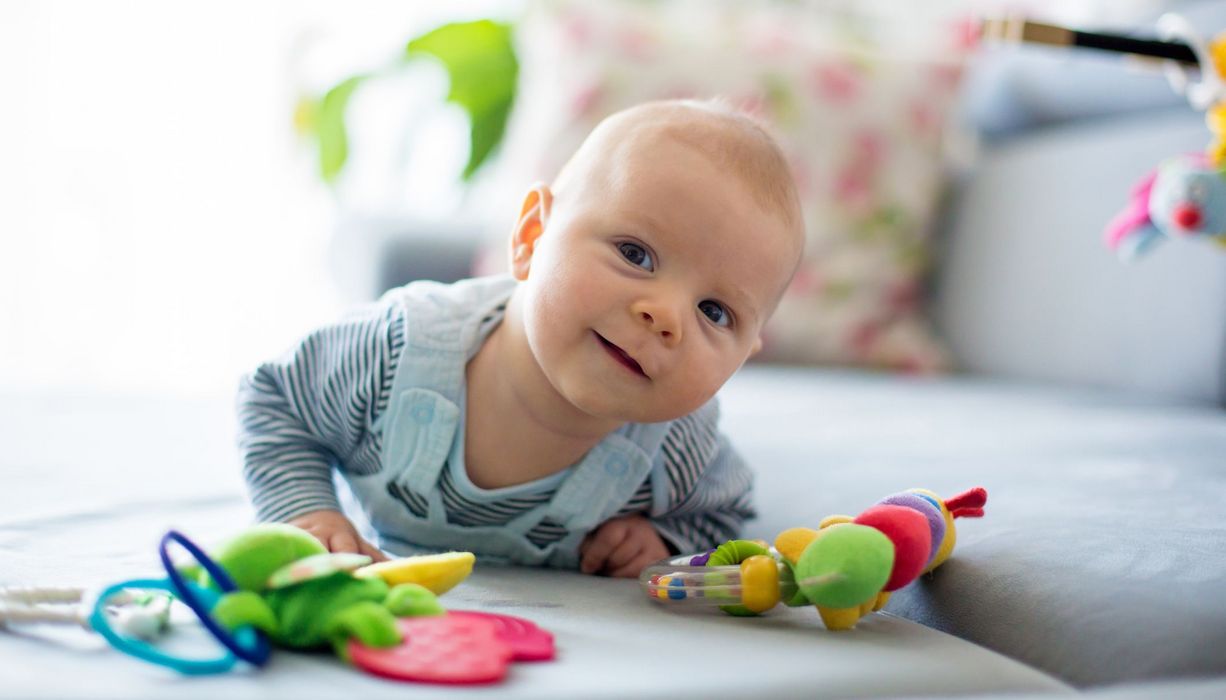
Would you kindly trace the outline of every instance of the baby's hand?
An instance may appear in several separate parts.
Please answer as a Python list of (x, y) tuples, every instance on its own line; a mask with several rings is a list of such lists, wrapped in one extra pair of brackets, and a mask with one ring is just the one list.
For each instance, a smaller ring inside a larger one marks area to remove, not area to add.
[(587, 536), (580, 548), (581, 560), (581, 571), (588, 574), (601, 573), (615, 577), (637, 577), (644, 567), (669, 555), (669, 550), (652, 524), (644, 516), (633, 515), (608, 520)]
[(290, 520), (289, 524), (294, 525), (306, 531), (318, 539), (330, 552), (348, 552), (368, 555), (375, 561), (386, 561), (388, 557), (361, 538), (356, 529), (346, 516), (337, 510), (324, 510), (310, 512)]

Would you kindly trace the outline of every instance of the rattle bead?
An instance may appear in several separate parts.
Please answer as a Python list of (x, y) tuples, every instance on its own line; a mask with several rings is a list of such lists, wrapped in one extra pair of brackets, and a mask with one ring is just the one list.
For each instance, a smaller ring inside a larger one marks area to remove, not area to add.
[(818, 531), (808, 528), (799, 527), (789, 529), (782, 532), (776, 537), (774, 545), (781, 555), (790, 562), (795, 564), (804, 550), (818, 535)]
[(712, 549), (692, 557), (689, 563), (690, 566), (705, 566), (709, 558), (714, 551), (713, 549)]
[(778, 570), (779, 565), (774, 558), (768, 555), (756, 555), (743, 560), (740, 565), (741, 577), (741, 602), (744, 607), (755, 613), (760, 613), (773, 608), (780, 600), (780, 590)]
[(669, 582), (667, 592), (667, 598), (674, 600), (681, 600), (686, 598), (685, 584), (684, 580), (677, 578), (679, 579), (674, 579)]
[(667, 599), (669, 595), (668, 587), (670, 586), (673, 579), (669, 576), (661, 576), (657, 583), (659, 587), (656, 592), (656, 596), (660, 599)]
[[(707, 567), (714, 567), (739, 565), (744, 560), (757, 555), (769, 556), (769, 550), (761, 544), (746, 540), (730, 540), (716, 548), (708, 560)], [(719, 608), (726, 613), (736, 616), (751, 616), (757, 614), (742, 605), (724, 605)]]

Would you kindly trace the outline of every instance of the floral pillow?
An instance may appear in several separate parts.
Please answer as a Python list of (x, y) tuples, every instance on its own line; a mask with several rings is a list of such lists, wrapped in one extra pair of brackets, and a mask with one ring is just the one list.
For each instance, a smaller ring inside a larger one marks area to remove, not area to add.
[[(500, 164), (509, 189), (552, 178), (593, 127), (608, 114), (643, 101), (662, 98), (721, 96), (757, 117), (775, 135), (793, 167), (807, 226), (806, 259), (765, 332), (760, 360), (869, 366), (921, 372), (945, 369), (948, 355), (925, 319), (923, 278), (930, 260), (929, 224), (943, 183), (943, 147), (961, 73), (961, 57), (966, 46), (964, 25), (930, 13), (883, 22), (862, 12), (865, 5), (844, 3), (750, 2), (699, 0), (588, 2), (577, 0), (543, 0), (533, 3), (516, 36), (521, 63), (521, 84)], [(505, 254), (501, 243), (489, 258), (499, 263)], [(893, 13), (905, 4), (887, 3)]]

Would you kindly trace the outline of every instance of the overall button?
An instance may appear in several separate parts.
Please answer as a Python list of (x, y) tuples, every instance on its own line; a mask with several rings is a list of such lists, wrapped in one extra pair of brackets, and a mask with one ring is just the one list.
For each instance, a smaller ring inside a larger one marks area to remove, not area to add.
[(422, 400), (415, 403), (410, 411), (410, 415), (413, 421), (418, 424), (423, 425), (430, 423), (434, 417), (434, 406), (432, 401), (426, 400)]
[(616, 455), (611, 457), (606, 461), (605, 470), (608, 474), (615, 476), (619, 476), (625, 473), (629, 466), (627, 461), (624, 456)]

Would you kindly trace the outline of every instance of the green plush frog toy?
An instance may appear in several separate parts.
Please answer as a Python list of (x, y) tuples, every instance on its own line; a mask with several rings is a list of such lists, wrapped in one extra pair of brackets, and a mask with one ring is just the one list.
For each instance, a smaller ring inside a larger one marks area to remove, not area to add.
[[(248, 624), (265, 632), (274, 644), (292, 649), (315, 649), (330, 646), (341, 658), (348, 660), (347, 642), (354, 637), (368, 647), (389, 648), (403, 642), (395, 618), (444, 614), (437, 597), (469, 575), (474, 559), (472, 553), (458, 552), (401, 559), (370, 565), (370, 556), (330, 552), (310, 534), (292, 525), (268, 523), (252, 527), (218, 549), (212, 557), (232, 577), (239, 590), (223, 596), (212, 612), (217, 622), (231, 629)], [(205, 586), (212, 585), (207, 574), (199, 570), (188, 570)]]

